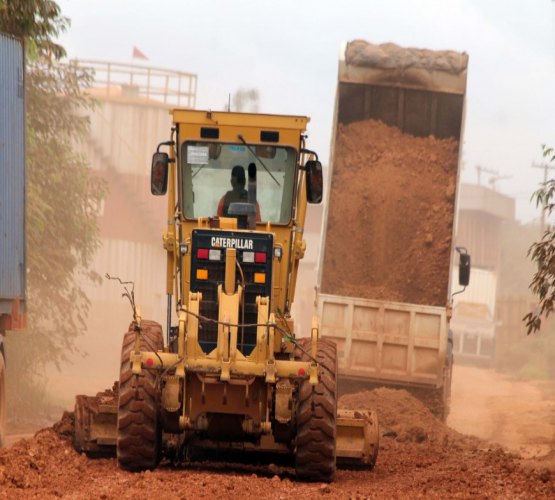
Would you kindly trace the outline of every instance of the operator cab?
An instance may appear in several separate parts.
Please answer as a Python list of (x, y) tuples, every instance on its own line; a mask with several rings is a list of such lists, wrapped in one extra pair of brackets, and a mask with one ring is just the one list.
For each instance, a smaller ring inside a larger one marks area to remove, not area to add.
[[(219, 290), (226, 280), (226, 252), (229, 247), (235, 250), (236, 285), (241, 289), (238, 322), (241, 326), (238, 335), (237, 347), (243, 356), (249, 356), (257, 343), (258, 298), (266, 298), (270, 311), (287, 316), (290, 306), (288, 293), (291, 271), (304, 251), (297, 233), (299, 224), (303, 225), (306, 202), (319, 203), (322, 198), (322, 169), (318, 160), (305, 161), (305, 157), (317, 154), (304, 150), (304, 132), (308, 118), (300, 117), (174, 110), (174, 141), (161, 144), (152, 159), (151, 192), (156, 195), (164, 195), (169, 189), (168, 212), (168, 235), (177, 237), (174, 245), (167, 236), (164, 245), (179, 248), (178, 272), (167, 279), (179, 279), (177, 302), (187, 305), (191, 294), (199, 294), (199, 313), (202, 318), (197, 341), (207, 357), (215, 351), (218, 341)], [(172, 158), (160, 151), (160, 146), (171, 146)], [(168, 287), (168, 297), (174, 291), (170, 283)], [(168, 175), (169, 163), (174, 164)]]
[[(225, 195), (236, 202), (247, 201), (248, 196), (246, 172), (252, 164), (256, 171), (256, 201), (259, 207), (259, 222), (277, 224), (288, 224), (291, 218), (296, 175), (297, 152), (293, 147), (283, 146), (266, 146), (243, 144), (235, 144), (200, 141), (187, 141), (182, 144), (180, 157), (182, 173), (182, 207), (184, 218), (192, 220), (202, 217), (207, 218), (222, 217), (222, 202)], [(243, 174), (238, 178), (234, 173), (242, 170)], [(229, 217), (229, 203), (224, 213)]]

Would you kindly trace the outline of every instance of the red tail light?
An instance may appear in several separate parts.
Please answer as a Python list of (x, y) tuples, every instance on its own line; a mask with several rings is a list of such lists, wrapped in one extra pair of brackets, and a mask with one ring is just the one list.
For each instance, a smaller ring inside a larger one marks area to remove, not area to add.
[(209, 257), (209, 249), (197, 249), (197, 258), (200, 259), (208, 259)]
[(256, 252), (255, 255), (255, 262), (258, 263), (266, 263), (266, 253), (260, 252)]

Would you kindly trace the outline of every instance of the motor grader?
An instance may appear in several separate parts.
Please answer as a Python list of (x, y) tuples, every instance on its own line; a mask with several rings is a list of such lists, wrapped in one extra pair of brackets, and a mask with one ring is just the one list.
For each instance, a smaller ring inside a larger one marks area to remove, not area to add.
[(374, 411), (337, 410), (336, 373), (337, 359), (335, 343), (319, 338), (318, 320), (313, 318), (311, 331), (297, 334), (291, 313), (299, 261), (305, 252), (303, 233), (307, 203), (319, 203), (322, 198), (322, 168), (316, 153), (305, 148), (307, 117), (174, 109), (171, 139), (160, 144), (152, 158), (151, 193), (168, 199), (168, 224), (162, 240), (167, 254), (167, 322), (165, 334), (160, 324), (141, 318), (139, 307), (133, 307), (134, 317), (123, 341), (117, 401), (111, 392), (95, 397), (77, 396), (74, 447), (91, 455), (115, 452), (122, 468), (138, 471), (155, 468), (163, 458), (191, 458), (204, 451), (271, 454), (293, 464), (300, 480), (332, 481), (337, 464), (365, 468), (374, 466), (378, 450), (378, 421)]

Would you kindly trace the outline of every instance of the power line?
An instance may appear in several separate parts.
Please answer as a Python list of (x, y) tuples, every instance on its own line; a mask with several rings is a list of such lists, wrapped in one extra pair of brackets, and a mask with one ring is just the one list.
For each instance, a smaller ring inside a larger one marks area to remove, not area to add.
[(481, 176), (482, 172), (488, 174), (495, 175), (499, 175), (499, 171), (480, 166), (481, 165), (476, 165), (477, 177), (477, 184), (481, 186)]

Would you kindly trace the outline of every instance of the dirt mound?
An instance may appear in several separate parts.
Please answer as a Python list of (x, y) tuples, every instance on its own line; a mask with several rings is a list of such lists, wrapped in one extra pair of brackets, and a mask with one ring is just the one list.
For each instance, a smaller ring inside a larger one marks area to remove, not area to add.
[(373, 409), (377, 411), (380, 425), (381, 433), (402, 440), (422, 441), (430, 439), (442, 439), (448, 432), (448, 428), (435, 418), (425, 405), (405, 390), (401, 390), (385, 388), (379, 388), (370, 391), (366, 391), (342, 396), (338, 402), (339, 408), (354, 409)]
[(380, 434), (388, 438), (392, 438), (399, 442), (414, 442), (419, 443), (427, 441), (443, 445), (452, 444), (469, 449), (475, 449), (488, 446), (485, 442), (473, 437), (460, 434), (447, 426), (434, 415), (425, 404), (407, 391), (402, 389), (382, 388), (375, 389), (342, 396), (339, 400), (338, 407), (348, 409), (372, 409), (377, 411), (380, 428)]
[(373, 299), (443, 306), (447, 299), (458, 161), (458, 143), (455, 139), (418, 138), (374, 120), (339, 126), (335, 145), (332, 190), (329, 201), (322, 284), (322, 293), (353, 296)]
[(53, 431), (61, 438), (71, 441), (73, 435), (75, 424), (75, 420), (74, 413), (66, 411), (63, 414), (61, 419), (52, 426)]
[(53, 427), (40, 431), (31, 439), (21, 440), (8, 449), (0, 450), (0, 498), (51, 498), (66, 497), (78, 499), (98, 498), (111, 499), (142, 497), (147, 490), (150, 496), (173, 498), (314, 498), (322, 496), (330, 498), (553, 498), (555, 494), (554, 472), (545, 462), (523, 465), (518, 458), (478, 440), (467, 438), (452, 431), (432, 416), (425, 406), (404, 390), (380, 389), (342, 396), (340, 406), (377, 409), (381, 422), (380, 454), (374, 471), (339, 470), (333, 483), (327, 484), (297, 482), (291, 469), (260, 464), (254, 459), (251, 465), (211, 463), (173, 465), (166, 462), (154, 471), (132, 473), (119, 469), (115, 459), (91, 459), (74, 451), (68, 438), (73, 425), (72, 413), (65, 413)]

